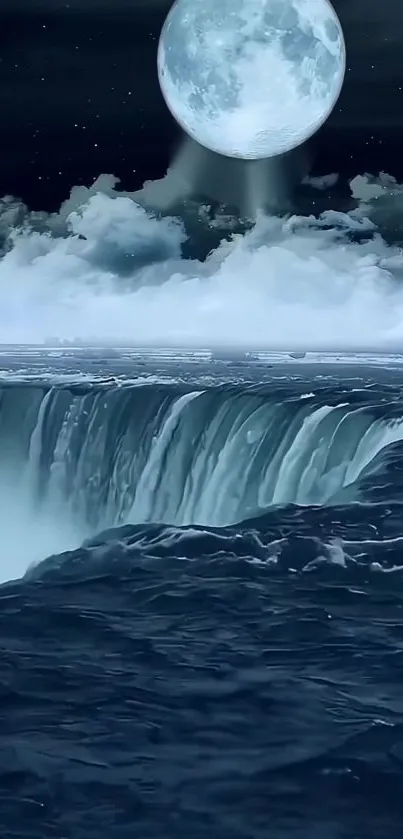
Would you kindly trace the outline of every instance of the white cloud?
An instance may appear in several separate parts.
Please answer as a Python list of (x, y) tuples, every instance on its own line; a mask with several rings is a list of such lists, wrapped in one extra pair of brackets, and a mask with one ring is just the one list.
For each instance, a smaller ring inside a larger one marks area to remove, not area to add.
[[(403, 260), (401, 248), (392, 242), (393, 230), (403, 213), (403, 187), (384, 174), (378, 178), (356, 177), (350, 185), (357, 208), (349, 213), (329, 212), (319, 217), (260, 217), (248, 233), (223, 242), (203, 263), (180, 256), (186, 236), (182, 222), (173, 217), (157, 217), (140, 205), (168, 205), (167, 193), (172, 196), (172, 173), (135, 194), (115, 192), (116, 178), (103, 174), (91, 188), (76, 187), (57, 215), (31, 214), (11, 200), (3, 202), (0, 218), (0, 235), (13, 245), (0, 259), (0, 343), (39, 342), (51, 335), (71, 339), (77, 336), (89, 340), (163, 344), (260, 346), (272, 348), (401, 349), (403, 342)], [(334, 183), (334, 177), (316, 185), (326, 188)]]

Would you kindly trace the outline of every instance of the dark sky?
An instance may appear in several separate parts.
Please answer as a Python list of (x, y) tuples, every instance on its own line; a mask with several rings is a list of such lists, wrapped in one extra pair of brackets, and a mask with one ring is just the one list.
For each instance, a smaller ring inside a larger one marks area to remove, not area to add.
[[(179, 134), (163, 102), (156, 75), (156, 55), (158, 36), (171, 0), (0, 0), (0, 193), (17, 193), (37, 208), (57, 206), (74, 183), (89, 182), (103, 171), (121, 176), (126, 188), (139, 187), (145, 179), (163, 176)], [(385, 169), (403, 178), (403, 5), (396, 0), (340, 0), (334, 3), (344, 29), (349, 59), (345, 85), (336, 110), (313, 144), (316, 171), (343, 171), (346, 175)]]

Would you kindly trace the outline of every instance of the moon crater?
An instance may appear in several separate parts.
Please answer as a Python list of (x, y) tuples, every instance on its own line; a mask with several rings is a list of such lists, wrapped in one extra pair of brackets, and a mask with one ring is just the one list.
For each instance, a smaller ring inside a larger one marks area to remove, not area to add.
[(162, 30), (158, 50), (158, 73), (162, 93), (172, 114), (186, 133), (206, 148), (226, 156), (247, 159), (258, 159), (282, 154), (301, 144), (314, 134), (330, 115), (339, 96), (345, 75), (345, 45), (341, 25), (329, 0), (202, 0), (176, 0), (169, 13)]

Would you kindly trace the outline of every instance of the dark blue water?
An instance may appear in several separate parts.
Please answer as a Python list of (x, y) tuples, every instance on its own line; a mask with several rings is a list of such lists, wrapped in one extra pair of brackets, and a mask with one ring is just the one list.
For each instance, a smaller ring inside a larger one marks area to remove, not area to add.
[[(38, 369), (51, 363), (30, 358), (31, 380), (21, 373), (22, 362), (9, 359), (0, 397), (1, 562), (3, 583), (0, 594), (0, 836), (32, 839), (98, 837), (264, 839), (379, 839), (400, 837), (403, 817), (403, 519), (402, 472), (403, 408), (401, 368), (306, 366), (269, 367), (230, 365), (144, 365), (145, 381), (129, 384), (123, 360), (100, 379), (71, 384), (60, 374), (86, 364), (64, 358), (53, 362), (51, 382)], [(31, 567), (43, 530), (37, 525), (52, 519), (61, 550)], [(12, 556), (23, 545), (26, 575), (14, 581)], [(67, 546), (66, 522), (77, 543)]]

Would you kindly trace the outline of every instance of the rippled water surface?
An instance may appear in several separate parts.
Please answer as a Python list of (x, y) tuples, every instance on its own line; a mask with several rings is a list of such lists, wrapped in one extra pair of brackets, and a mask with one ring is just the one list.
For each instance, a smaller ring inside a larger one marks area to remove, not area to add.
[(379, 839), (400, 837), (403, 814), (403, 632), (402, 359), (317, 356), (214, 359), (207, 354), (126, 353), (10, 351), (0, 357), (0, 574), (0, 834), (31, 839), (97, 837), (211, 837), (223, 838)]

